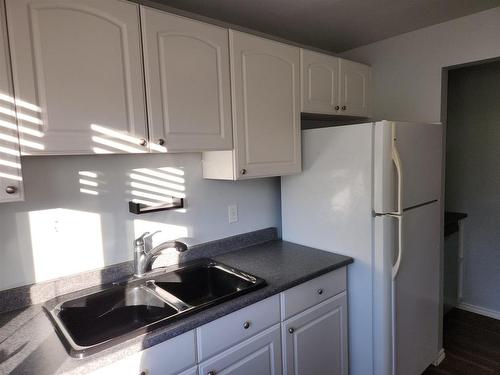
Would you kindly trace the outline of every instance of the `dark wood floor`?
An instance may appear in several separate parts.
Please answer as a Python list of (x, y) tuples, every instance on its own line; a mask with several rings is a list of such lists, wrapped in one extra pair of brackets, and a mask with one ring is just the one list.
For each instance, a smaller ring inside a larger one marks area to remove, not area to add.
[(500, 375), (500, 321), (472, 313), (461, 310), (455, 309), (445, 315), (444, 322), (444, 332), (443, 345), (446, 353), (446, 357), (439, 367), (430, 366), (422, 375)]

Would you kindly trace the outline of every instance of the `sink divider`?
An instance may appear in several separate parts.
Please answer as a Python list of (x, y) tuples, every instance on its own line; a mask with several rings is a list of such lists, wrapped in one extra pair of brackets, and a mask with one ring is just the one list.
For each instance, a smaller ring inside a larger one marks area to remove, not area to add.
[(185, 311), (192, 308), (194, 306), (189, 305), (172, 294), (161, 288), (157, 286), (154, 280), (148, 280), (145, 285), (148, 290), (158, 298), (177, 310), (179, 312)]

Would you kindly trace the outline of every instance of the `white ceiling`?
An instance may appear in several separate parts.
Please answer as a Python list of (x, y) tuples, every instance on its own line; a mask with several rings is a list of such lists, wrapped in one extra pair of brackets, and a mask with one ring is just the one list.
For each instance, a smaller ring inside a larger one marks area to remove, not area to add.
[(477, 12), (500, 5), (500, 0), (153, 0), (153, 1), (177, 8), (280, 37), (299, 43), (335, 52), (340, 52), (393, 36)]

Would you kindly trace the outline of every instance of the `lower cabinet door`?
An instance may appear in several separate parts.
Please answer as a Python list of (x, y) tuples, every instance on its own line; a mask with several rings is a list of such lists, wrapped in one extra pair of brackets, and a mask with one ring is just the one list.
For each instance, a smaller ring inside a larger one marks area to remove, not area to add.
[(345, 291), (285, 321), (282, 325), (283, 347), (283, 362), (284, 374), (291, 375), (348, 375), (347, 317), (347, 299)]
[(133, 354), (125, 358), (92, 372), (91, 375), (193, 375), (197, 375), (195, 344), (195, 335), (193, 330), (180, 335), (139, 352)]
[(199, 375), (221, 375), (225, 374), (240, 375), (281, 375), (282, 371), (281, 364), (281, 348), (280, 325), (278, 324), (227, 350), (214, 357), (203, 362), (199, 366)]

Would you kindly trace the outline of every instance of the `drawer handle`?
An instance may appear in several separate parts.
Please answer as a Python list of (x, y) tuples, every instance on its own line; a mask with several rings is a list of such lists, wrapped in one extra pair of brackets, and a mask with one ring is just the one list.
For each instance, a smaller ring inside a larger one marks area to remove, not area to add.
[(321, 288), (320, 287), (317, 291), (318, 294), (321, 295), (323, 294), (323, 289)]
[(295, 332), (294, 328), (289, 328), (288, 331), (291, 335), (292, 334)]
[(17, 192), (17, 188), (14, 186), (7, 186), (5, 190), (7, 194), (12, 195), (10, 194), (15, 194)]
[(250, 327), (251, 323), (249, 321), (245, 321), (243, 325), (244, 330), (245, 329), (248, 329)]
[(216, 375), (216, 372), (214, 371), (210, 371), (206, 374), (209, 375)]

